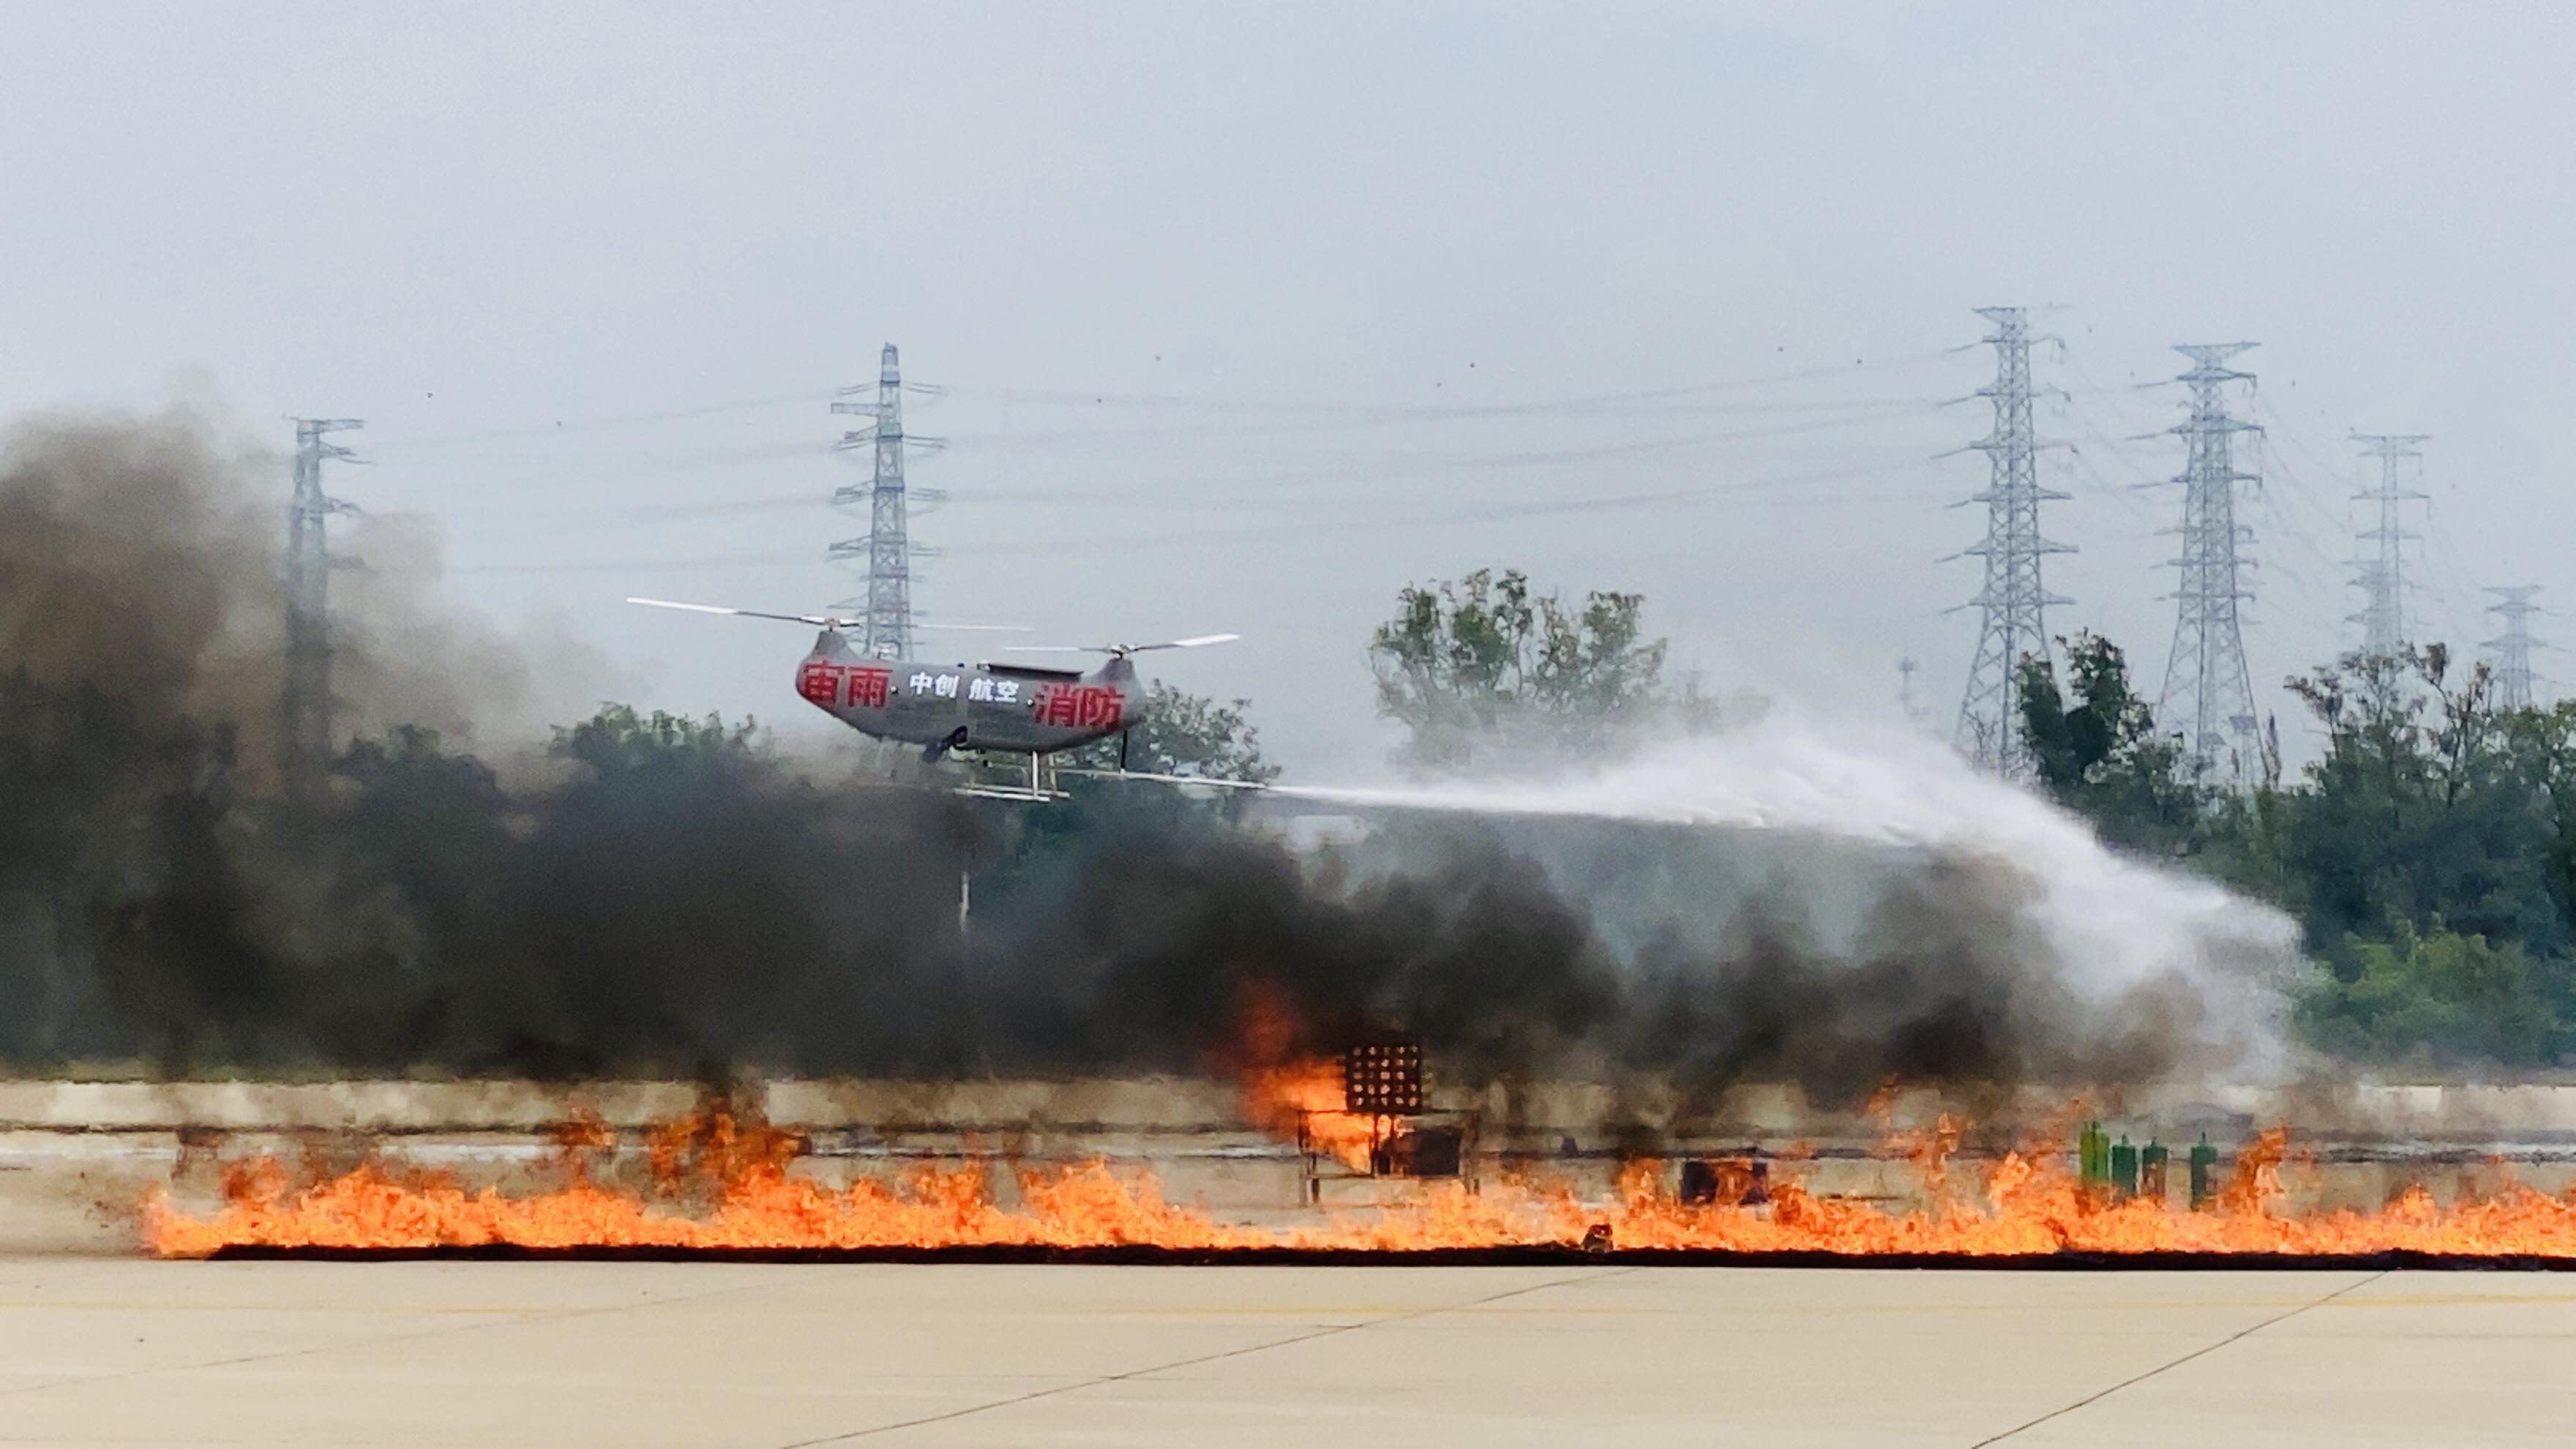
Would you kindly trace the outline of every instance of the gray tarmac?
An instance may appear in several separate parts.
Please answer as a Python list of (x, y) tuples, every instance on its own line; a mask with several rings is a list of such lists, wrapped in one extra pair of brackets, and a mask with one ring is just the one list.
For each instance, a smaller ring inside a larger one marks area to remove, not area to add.
[(162, 1263), (114, 1256), (0, 1256), (0, 1442), (141, 1445), (451, 1444), (1152, 1446), (1877, 1445), (2562, 1445), (2576, 1441), (2576, 1275), (2389, 1273), (2047, 1273), (1639, 1269), (1227, 1268), (905, 1265)]

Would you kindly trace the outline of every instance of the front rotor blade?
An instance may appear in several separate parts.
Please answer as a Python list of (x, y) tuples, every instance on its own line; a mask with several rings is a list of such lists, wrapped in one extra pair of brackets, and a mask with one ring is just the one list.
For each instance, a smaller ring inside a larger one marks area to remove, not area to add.
[(855, 621), (839, 620), (826, 616), (790, 615), (687, 602), (654, 599), (630, 596), (626, 600), (629, 604), (664, 608), (715, 615), (748, 617), (829, 627), (844, 626)]

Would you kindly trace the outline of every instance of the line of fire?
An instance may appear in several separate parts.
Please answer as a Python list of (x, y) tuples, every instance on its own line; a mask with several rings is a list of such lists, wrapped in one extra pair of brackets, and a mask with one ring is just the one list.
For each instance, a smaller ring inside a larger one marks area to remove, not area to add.
[(1372, 1031), (1340, 1053), (1247, 1068), (1215, 1145), (1079, 1150), (1042, 1139), (1113, 1138), (1114, 1124), (982, 1129), (938, 1123), (802, 1126), (772, 1119), (778, 1088), (707, 1092), (691, 1110), (626, 1124), (579, 1105), (542, 1131), (543, 1150), (517, 1181), (474, 1182), (404, 1154), (396, 1134), (370, 1133), (337, 1147), (308, 1132), (293, 1153), (262, 1149), (259, 1132), (183, 1134), (181, 1169), (141, 1207), (143, 1241), (161, 1257), (531, 1257), (1483, 1263), (1605, 1258), (1638, 1262), (2098, 1268), (2387, 1266), (2576, 1268), (2576, 1198), (2528, 1186), (2503, 1156), (2464, 1150), (2439, 1158), (2292, 1140), (2287, 1131), (2222, 1114), (2170, 1144), (2149, 1115), (2090, 1116), (2076, 1103), (1997, 1151), (1974, 1124), (1892, 1084), (1865, 1111), (1872, 1140), (1705, 1139), (1655, 1155), (1493, 1118), (1490, 1097), (1442, 1092), (1418, 1039)]

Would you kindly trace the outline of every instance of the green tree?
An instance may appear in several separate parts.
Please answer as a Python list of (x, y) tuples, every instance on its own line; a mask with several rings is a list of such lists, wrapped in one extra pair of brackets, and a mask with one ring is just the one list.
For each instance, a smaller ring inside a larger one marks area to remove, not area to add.
[(2042, 788), (2121, 845), (2190, 860), (2193, 867), (2277, 903), (2299, 917), (2320, 962), (2297, 1002), (2296, 1021), (2310, 1040), (2330, 1051), (2374, 1061), (2553, 1063), (2576, 1042), (2576, 962), (2569, 959), (2576, 887), (2576, 708), (2497, 712), (2483, 667), (2462, 670), (2440, 644), (2386, 655), (2355, 654), (2289, 682), (2326, 736), (2323, 753), (2289, 784), (2272, 781), (2243, 794), (2212, 790), (2189, 778), (2182, 742), (2159, 731), (2118, 649), (2093, 635), (2067, 641), (2064, 679), (2041, 660), (2022, 663), (2016, 693)]
[(231, 731), (90, 683), (50, 685), (24, 669), (0, 669), (0, 1061), (52, 1062), (141, 1051), (174, 1073), (252, 1036), (294, 988), (237, 904), (247, 892), (235, 849), (244, 836), (234, 812), (246, 793)]
[(549, 751), (556, 757), (583, 765), (603, 780), (637, 771), (684, 770), (688, 767), (749, 759), (754, 753), (759, 729), (750, 718), (731, 726), (714, 714), (700, 721), (657, 710), (646, 716), (628, 705), (610, 704), (589, 719), (568, 727), (557, 727)]
[(2501, 747), (2510, 758), (2509, 774), (2529, 791), (2535, 831), (2543, 845), (2540, 867), (2561, 920), (2576, 921), (2576, 701), (2562, 701), (2547, 708), (2515, 711), (2502, 716), (2499, 725)]
[(2510, 747), (2511, 736), (2489, 705), (2489, 678), (2483, 665), (2455, 675), (2449, 652), (2438, 644), (2385, 656), (2355, 654), (2290, 684), (2327, 733), (2325, 749), (2290, 802), (2295, 819), (2283, 840), (2294, 898), (2286, 903), (2303, 916), (2313, 941), (2330, 942), (2349, 934), (2384, 938), (2398, 920), (2423, 925), (2439, 919), (2465, 934), (2521, 943), (2542, 954), (2559, 954), (2568, 944), (2565, 909), (2550, 880), (2551, 837), (2544, 788)]
[(2106, 839), (2134, 848), (2164, 854), (2185, 853), (2199, 846), (2212, 794), (2187, 777), (2180, 740), (2159, 731), (2150, 708), (2133, 690), (2124, 652), (2106, 638), (2085, 631), (2063, 641), (2072, 700), (2060, 688), (2054, 666), (2044, 657), (2025, 656), (2016, 672), (2017, 699), (2041, 787), (2057, 802), (2093, 821)]
[[(1459, 579), (1404, 587), (1394, 616), (1376, 629), (1369, 647), (1381, 714), (1407, 727), (1406, 760), (1425, 767), (1459, 767), (1496, 748), (1598, 749), (1614, 743), (1627, 728), (1661, 718), (1672, 701), (1662, 681), (1667, 641), (1644, 637), (1640, 594), (1594, 591), (1575, 607), (1554, 593), (1538, 594), (1519, 570), (1478, 570)], [(1704, 716), (1705, 703), (1693, 690), (1681, 703)]]
[[(1144, 719), (1130, 729), (1124, 746), (1126, 768), (1138, 772), (1195, 775), (1213, 779), (1268, 783), (1278, 778), (1282, 770), (1262, 755), (1257, 728), (1248, 721), (1249, 700), (1237, 699), (1224, 704), (1156, 681), (1150, 686)], [(1068, 766), (1093, 769), (1115, 769), (1120, 765), (1121, 741), (1115, 735), (1059, 757)]]
[(2330, 965), (2321, 965), (2296, 1000), (2297, 1019), (2307, 1038), (2329, 1051), (2355, 1059), (2449, 1065), (2476, 1061), (2523, 1068), (2556, 1064), (2571, 1048), (2565, 964), (2536, 961), (2519, 943), (2490, 943), (2488, 938), (2400, 921), (2388, 941), (2347, 937)]

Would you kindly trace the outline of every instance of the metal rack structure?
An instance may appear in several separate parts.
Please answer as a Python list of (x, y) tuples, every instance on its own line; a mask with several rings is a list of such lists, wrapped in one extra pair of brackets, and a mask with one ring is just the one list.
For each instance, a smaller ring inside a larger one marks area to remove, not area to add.
[[(1342, 1057), (1343, 1108), (1300, 1111), (1298, 1131), (1302, 1201), (1319, 1207), (1326, 1182), (1443, 1178), (1459, 1179), (1472, 1194), (1481, 1188), (1477, 1170), (1481, 1115), (1473, 1110), (1435, 1111), (1426, 1105), (1420, 1045), (1408, 1039), (1387, 1038), (1349, 1047)], [(1367, 1168), (1346, 1162), (1327, 1147), (1316, 1130), (1316, 1118), (1359, 1118), (1367, 1123)]]

